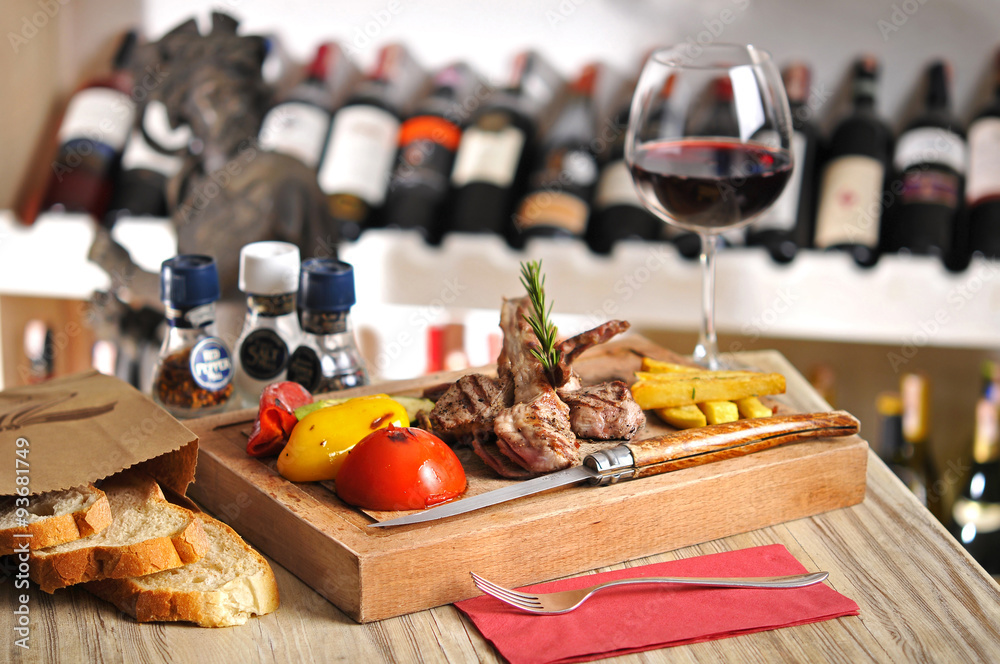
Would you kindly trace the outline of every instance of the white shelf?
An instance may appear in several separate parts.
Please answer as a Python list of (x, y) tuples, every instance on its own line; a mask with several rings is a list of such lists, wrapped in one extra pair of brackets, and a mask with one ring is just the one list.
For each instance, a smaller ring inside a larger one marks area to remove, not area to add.
[[(1000, 264), (977, 259), (963, 274), (949, 273), (936, 259), (925, 257), (885, 256), (874, 269), (859, 268), (846, 254), (805, 252), (788, 265), (777, 265), (759, 249), (728, 249), (719, 255), (717, 282), (717, 318), (719, 331), (754, 337), (797, 338), (897, 345), (982, 348), (1000, 346)], [(359, 241), (342, 249), (341, 257), (356, 266), (360, 301), (430, 306), (439, 303), (470, 309), (497, 309), (503, 297), (519, 293), (519, 260), (542, 258), (549, 293), (560, 313), (582, 315), (594, 323), (613, 318), (626, 319), (639, 326), (696, 330), (700, 315), (700, 267), (696, 261), (683, 260), (669, 244), (622, 243), (610, 257), (595, 256), (582, 244), (570, 241), (536, 240), (523, 253), (510, 249), (498, 237), (450, 236), (440, 248), (428, 247), (413, 235), (388, 230), (365, 233)]]
[[(411, 232), (371, 231), (341, 249), (341, 257), (355, 266), (360, 313), (374, 314), (383, 304), (407, 307), (421, 320), (439, 317), (445, 309), (498, 310), (503, 297), (519, 294), (519, 262), (528, 258), (543, 259), (548, 291), (560, 314), (577, 318), (582, 326), (618, 317), (647, 328), (696, 330), (700, 314), (700, 268), (696, 261), (683, 260), (669, 244), (621, 243), (610, 257), (595, 256), (580, 242), (536, 239), (523, 252), (510, 249), (499, 237), (450, 235), (441, 247), (429, 247)], [(1000, 344), (1000, 262), (977, 260), (963, 273), (949, 273), (935, 258), (886, 256), (872, 269), (860, 269), (845, 255), (805, 251), (789, 265), (776, 265), (762, 250), (729, 248), (719, 255), (717, 285), (717, 316), (719, 331), (751, 337), (774, 337), (885, 344), (910, 352), (910, 347), (996, 348)], [(94, 234), (93, 221), (82, 215), (43, 215), (32, 227), (20, 227), (9, 213), (0, 213), (0, 294), (85, 299), (110, 283), (105, 273), (85, 259)], [(156, 272), (161, 261), (176, 253), (176, 238), (168, 220), (140, 219), (118, 224), (113, 234), (145, 269)]]
[[(23, 296), (87, 300), (94, 291), (110, 288), (110, 279), (102, 269), (88, 260), (87, 255), (95, 235), (95, 222), (86, 214), (44, 213), (30, 226), (22, 226), (10, 211), (0, 211), (0, 294)], [(134, 261), (147, 271), (158, 272), (162, 261), (176, 254), (176, 235), (168, 219), (123, 219), (113, 228), (112, 237), (129, 251)]]

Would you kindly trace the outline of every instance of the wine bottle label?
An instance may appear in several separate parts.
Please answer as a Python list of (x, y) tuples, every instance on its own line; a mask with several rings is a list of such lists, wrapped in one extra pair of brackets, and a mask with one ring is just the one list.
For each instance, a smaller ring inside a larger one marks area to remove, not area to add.
[(485, 129), (478, 126), (470, 126), (464, 132), (457, 152), (451, 178), (453, 186), (460, 187), (472, 182), (481, 182), (493, 184), (501, 188), (507, 188), (513, 183), (526, 139), (524, 132), (513, 126), (508, 125), (497, 129)]
[(402, 124), (399, 135), (399, 147), (405, 147), (416, 141), (430, 141), (440, 145), (451, 152), (457, 151), (461, 138), (461, 130), (457, 125), (443, 118), (435, 116), (418, 116), (409, 119)]
[(954, 208), (958, 206), (961, 184), (958, 176), (952, 173), (930, 168), (916, 168), (904, 173), (902, 177), (902, 189), (900, 193), (900, 201), (905, 204), (935, 204)]
[(954, 503), (952, 513), (956, 526), (963, 528), (968, 525), (973, 525), (977, 534), (994, 532), (1000, 529), (1000, 504), (976, 501), (963, 497), (958, 497)]
[(823, 177), (814, 245), (821, 248), (845, 244), (857, 244), (874, 247), (878, 242), (884, 169), (882, 163), (873, 158), (859, 155), (848, 155), (836, 159), (827, 166)]
[(151, 147), (145, 139), (140, 130), (133, 130), (130, 135), (122, 158), (122, 170), (146, 170), (158, 173), (167, 178), (174, 176), (182, 167), (183, 159), (177, 156), (164, 154)]
[(209, 391), (219, 391), (226, 387), (232, 379), (232, 361), (228, 350), (223, 342), (215, 337), (206, 337), (198, 342), (192, 349), (189, 362), (189, 368), (193, 379), (198, 386)]
[(902, 171), (919, 164), (942, 164), (962, 175), (966, 170), (966, 143), (955, 133), (943, 128), (922, 127), (907, 131), (900, 137), (896, 147), (894, 163), (898, 170)]
[(241, 366), (245, 373), (256, 380), (270, 380), (280, 375), (286, 368), (289, 356), (288, 348), (283, 339), (273, 330), (265, 328), (252, 331), (244, 340), (239, 349), (239, 358)]
[(110, 88), (89, 88), (77, 92), (70, 101), (60, 128), (58, 137), (61, 144), (76, 139), (87, 139), (108, 145), (116, 152), (120, 152), (124, 147), (132, 127), (135, 115), (135, 105), (128, 95)]
[(300, 384), (312, 393), (319, 385), (322, 374), (321, 364), (317, 353), (313, 349), (306, 346), (299, 346), (292, 354), (288, 364), (287, 380)]
[(297, 158), (313, 170), (318, 166), (331, 121), (330, 116), (324, 109), (302, 102), (285, 102), (274, 107), (265, 115), (260, 132), (260, 145), (266, 150), (282, 153)]
[(515, 219), (516, 226), (522, 231), (539, 226), (548, 226), (562, 229), (574, 235), (583, 235), (588, 217), (588, 206), (583, 200), (569, 193), (557, 191), (539, 191), (528, 195), (522, 202)]
[(795, 227), (797, 221), (799, 204), (803, 182), (803, 170), (807, 141), (805, 135), (798, 131), (792, 133), (791, 150), (793, 157), (793, 169), (790, 179), (782, 193), (772, 207), (764, 213), (753, 222), (753, 230), (767, 230), (790, 231)]
[(338, 111), (334, 118), (324, 158), (319, 170), (318, 181), (321, 188), (326, 194), (352, 194), (362, 199), (370, 205), (379, 206), (384, 200), (396, 150), (400, 122), (390, 112), (371, 106), (348, 106)]
[(992, 117), (985, 117), (975, 121), (970, 127), (968, 133), (969, 155), (969, 167), (966, 185), (966, 199), (971, 205), (988, 198), (1000, 197), (1000, 118)]
[(447, 187), (455, 156), (461, 137), (461, 131), (458, 126), (442, 118), (431, 116), (421, 116), (405, 121), (400, 130), (400, 158), (396, 165), (390, 188), (404, 184), (409, 185), (426, 184), (442, 191)]
[(594, 196), (594, 210), (601, 210), (618, 205), (642, 207), (642, 204), (634, 187), (631, 174), (624, 160), (620, 159), (606, 164), (601, 173)]

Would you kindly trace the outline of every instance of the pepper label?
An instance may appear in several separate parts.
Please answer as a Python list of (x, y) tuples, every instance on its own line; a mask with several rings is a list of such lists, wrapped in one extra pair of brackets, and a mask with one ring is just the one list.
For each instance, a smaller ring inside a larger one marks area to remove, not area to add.
[(242, 367), (246, 374), (257, 380), (269, 380), (279, 376), (288, 364), (289, 354), (288, 348), (284, 340), (273, 330), (264, 328), (253, 331), (244, 340), (239, 349), (239, 359)]
[(223, 389), (230, 383), (233, 373), (232, 361), (228, 350), (222, 341), (215, 337), (207, 337), (198, 342), (192, 349), (189, 364), (191, 375), (198, 386), (206, 390), (215, 391)]

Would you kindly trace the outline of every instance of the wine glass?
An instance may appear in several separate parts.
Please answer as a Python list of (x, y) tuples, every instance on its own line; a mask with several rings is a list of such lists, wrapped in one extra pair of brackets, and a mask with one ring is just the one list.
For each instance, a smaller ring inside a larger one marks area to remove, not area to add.
[(698, 234), (701, 240), (702, 289), (702, 325), (693, 358), (715, 370), (719, 365), (714, 316), (715, 259), (719, 234), (743, 226), (770, 207), (780, 195), (792, 171), (791, 114), (780, 74), (768, 53), (749, 45), (714, 44), (706, 45), (683, 44), (653, 52), (646, 61), (633, 97), (624, 155), (642, 203), (663, 221)]

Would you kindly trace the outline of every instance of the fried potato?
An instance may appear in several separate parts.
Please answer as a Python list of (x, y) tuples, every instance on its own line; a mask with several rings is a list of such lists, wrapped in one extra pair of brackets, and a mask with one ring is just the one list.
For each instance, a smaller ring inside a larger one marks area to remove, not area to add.
[(705, 414), (701, 411), (697, 405), (691, 404), (689, 405), (667, 408), (656, 409), (655, 412), (664, 422), (678, 429), (685, 429), (705, 426), (707, 422)]
[(747, 419), (769, 417), (772, 415), (772, 409), (765, 407), (757, 397), (748, 397), (735, 400), (740, 416)]
[(698, 372), (687, 375), (682, 373), (668, 374), (658, 374), (647, 372), (636, 372), (638, 381), (631, 386), (632, 396), (643, 410), (676, 407), (708, 401), (729, 401), (763, 395), (784, 393), (785, 389), (785, 379), (781, 374), (748, 372)]
[(696, 405), (704, 414), (708, 424), (717, 424), (739, 420), (740, 415), (736, 404), (731, 401), (708, 401), (699, 403)]
[(668, 373), (683, 372), (687, 373), (703, 371), (697, 368), (679, 364), (656, 360), (648, 357), (643, 357), (642, 360), (641, 370), (645, 372), (662, 373)]

